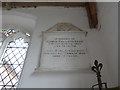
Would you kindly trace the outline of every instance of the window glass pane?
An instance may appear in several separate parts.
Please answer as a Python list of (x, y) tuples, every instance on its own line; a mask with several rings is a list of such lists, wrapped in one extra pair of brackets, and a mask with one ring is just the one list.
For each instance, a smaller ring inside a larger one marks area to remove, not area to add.
[(17, 29), (16, 31), (16, 26), (14, 25), (9, 24), (7, 25), (2, 25), (2, 30), (5, 36), (8, 37), (12, 35), (18, 31)]
[(19, 38), (14, 41), (10, 42), (9, 43), (6, 49), (5, 48), (5, 53), (3, 55), (2, 60), (3, 64), (0, 65), (0, 89), (5, 88), (16, 88), (19, 80), (20, 78), (21, 73), (23, 66), (26, 54), (28, 47), (28, 43), (24, 42), (24, 39), (23, 38)]

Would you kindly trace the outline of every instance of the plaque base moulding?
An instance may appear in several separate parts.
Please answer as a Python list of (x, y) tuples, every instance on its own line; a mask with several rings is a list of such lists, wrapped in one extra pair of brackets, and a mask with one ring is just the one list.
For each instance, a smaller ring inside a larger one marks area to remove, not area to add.
[(35, 72), (67, 72), (65, 73), (69, 72), (73, 72), (86, 73), (93, 73), (91, 70), (91, 68), (83, 68), (85, 69), (79, 68), (47, 68), (37, 67), (39, 68), (35, 68)]

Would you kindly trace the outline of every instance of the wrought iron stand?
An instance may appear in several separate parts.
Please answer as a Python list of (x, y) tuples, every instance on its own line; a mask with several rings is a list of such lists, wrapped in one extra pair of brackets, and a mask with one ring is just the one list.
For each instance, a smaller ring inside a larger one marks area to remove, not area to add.
[(94, 66), (93, 65), (91, 69), (93, 69), (91, 70), (95, 72), (97, 76), (98, 84), (93, 85), (92, 88), (94, 90), (94, 87), (97, 86), (99, 87), (99, 90), (102, 90), (103, 89), (103, 85), (105, 85), (104, 89), (105, 87), (107, 90), (107, 83), (102, 83), (101, 77), (101, 73), (100, 72), (103, 66), (103, 64), (102, 63), (98, 63), (97, 59), (96, 61), (95, 59)]

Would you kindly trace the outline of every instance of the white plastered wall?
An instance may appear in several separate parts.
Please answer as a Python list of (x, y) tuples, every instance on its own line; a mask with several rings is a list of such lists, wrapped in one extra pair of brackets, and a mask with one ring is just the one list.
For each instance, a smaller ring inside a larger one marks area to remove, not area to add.
[[(84, 8), (72, 8), (54, 7), (40, 7), (40, 8), (33, 9), (35, 8), (25, 9), (21, 9), (11, 10), (11, 12), (17, 11), (17, 12), (21, 13), (26, 13), (37, 17), (36, 22), (36, 26), (29, 30), (31, 32), (31, 41), (29, 49), (27, 55), (24, 67), (19, 85), (20, 88), (88, 88), (97, 83), (96, 77), (95, 73), (90, 73), (72, 72), (61, 72), (55, 73), (51, 72), (47, 73), (34, 73), (40, 59), (41, 33), (41, 31), (44, 31), (48, 29), (54, 25), (61, 22), (67, 22), (71, 23), (76, 26), (82, 29), (87, 30), (89, 31), (87, 36), (88, 46), (90, 58), (91, 64), (96, 59), (103, 63), (104, 65), (104, 67), (102, 71), (102, 77), (103, 81), (108, 82), (109, 82), (108, 85), (112, 80), (110, 76), (107, 57), (108, 57), (105, 51), (104, 50), (104, 43), (102, 39), (101, 38), (101, 32), (96, 31), (92, 30), (89, 29), (88, 20), (86, 12)], [(27, 24), (28, 25), (32, 25), (29, 21), (26, 20), (26, 24), (25, 23), (24, 24), (24, 26)], [(20, 23), (24, 22), (24, 18), (24, 15), (19, 22)], [(116, 86), (112, 84), (114, 83), (109, 84), (114, 86)]]
[(99, 17), (99, 21), (101, 24), (101, 29), (99, 34), (100, 34), (102, 42), (104, 46), (104, 52), (107, 60), (107, 64), (109, 68), (110, 75), (107, 76), (111, 77), (112, 81), (109, 82), (109, 83), (111, 87), (114, 86), (118, 86), (118, 3), (116, 2), (109, 2), (107, 3), (99, 3), (98, 5)]

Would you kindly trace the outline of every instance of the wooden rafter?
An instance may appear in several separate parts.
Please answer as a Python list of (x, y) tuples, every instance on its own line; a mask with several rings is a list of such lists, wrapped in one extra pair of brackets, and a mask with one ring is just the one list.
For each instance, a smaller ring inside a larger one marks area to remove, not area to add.
[(96, 2), (87, 2), (86, 5), (86, 9), (88, 17), (89, 24), (90, 28), (97, 28), (98, 23), (97, 10)]
[(71, 7), (85, 7), (87, 12), (89, 24), (90, 28), (96, 28), (98, 24), (97, 11), (97, 9), (96, 2), (2, 2), (2, 7), (8, 9), (6, 10), (11, 10), (13, 8), (25, 8), (34, 7), (34, 8), (42, 6), (56, 6)]
[[(9, 10), (12, 8), (17, 8), (20, 7), (18, 8), (22, 7), (25, 8), (34, 7), (47, 6), (58, 6), (71, 7), (85, 7), (85, 3), (83, 2), (78, 2), (80, 3), (76, 2), (3, 2), (3, 7), (5, 7)], [(8, 7), (12, 7), (10, 8)]]

